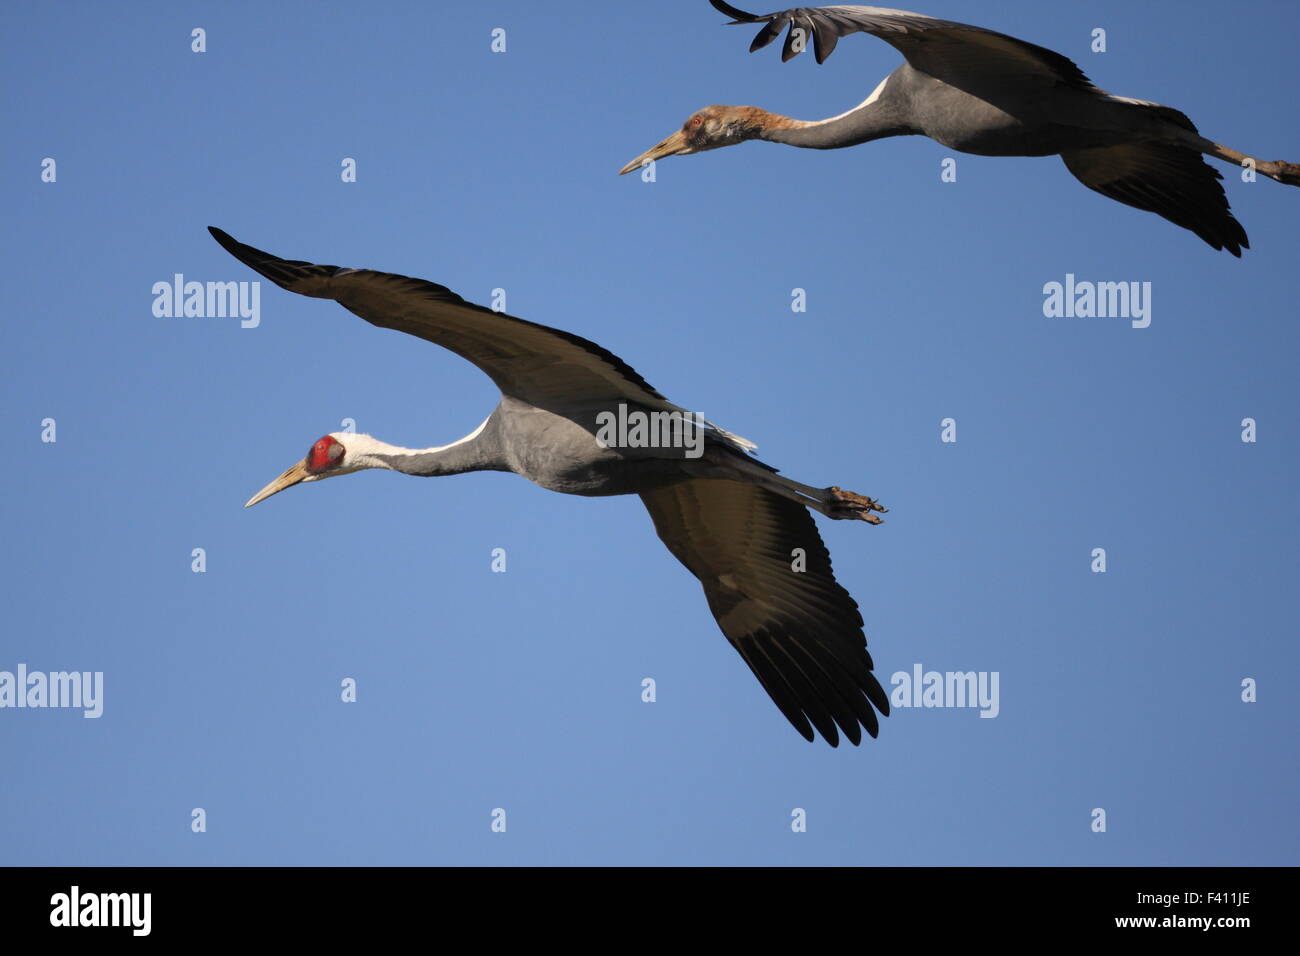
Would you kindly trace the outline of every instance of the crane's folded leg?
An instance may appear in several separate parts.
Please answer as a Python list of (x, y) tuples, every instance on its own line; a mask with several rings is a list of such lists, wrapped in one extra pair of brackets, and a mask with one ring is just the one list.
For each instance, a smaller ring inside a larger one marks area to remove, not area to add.
[(856, 519), (879, 525), (884, 521), (876, 513), (888, 513), (874, 498), (841, 489), (837, 486), (821, 488), (798, 482), (781, 474), (772, 468), (751, 457), (730, 454), (719, 459), (707, 460), (695, 464), (692, 470), (695, 477), (706, 478), (727, 478), (759, 486), (784, 498), (794, 501), (835, 520)]
[(884, 522), (877, 513), (888, 513), (886, 509), (873, 498), (832, 486), (828, 488), (818, 488), (800, 483), (774, 472), (761, 472), (756, 476), (759, 484), (782, 496), (798, 502), (830, 518), (837, 520), (857, 519), (876, 525)]
[(1260, 161), (1233, 149), (1207, 140), (1208, 148), (1202, 146), (1202, 151), (1235, 166), (1244, 166), (1247, 160), (1253, 162), (1256, 172), (1282, 183), (1300, 187), (1300, 165), (1283, 161)]

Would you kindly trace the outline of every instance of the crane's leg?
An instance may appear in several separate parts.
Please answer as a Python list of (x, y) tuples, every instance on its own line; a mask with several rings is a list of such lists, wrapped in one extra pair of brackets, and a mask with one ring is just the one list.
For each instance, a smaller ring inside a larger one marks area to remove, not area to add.
[(692, 466), (691, 472), (699, 477), (723, 477), (752, 483), (805, 506), (835, 520), (856, 519), (879, 525), (883, 520), (878, 513), (887, 513), (886, 509), (871, 497), (844, 490), (836, 486), (821, 488), (801, 483), (769, 470), (756, 462), (747, 458), (728, 454), (724, 459), (701, 462)]
[(1281, 161), (1261, 161), (1235, 150), (1197, 136), (1197, 146), (1202, 152), (1238, 167), (1244, 167), (1248, 161), (1253, 164), (1257, 172), (1284, 184), (1300, 186), (1300, 165)]
[(755, 469), (753, 476), (761, 484), (776, 493), (805, 505), (835, 520), (857, 519), (876, 525), (884, 522), (877, 513), (887, 513), (886, 509), (871, 497), (843, 490), (838, 487), (818, 488), (798, 482), (776, 473)]

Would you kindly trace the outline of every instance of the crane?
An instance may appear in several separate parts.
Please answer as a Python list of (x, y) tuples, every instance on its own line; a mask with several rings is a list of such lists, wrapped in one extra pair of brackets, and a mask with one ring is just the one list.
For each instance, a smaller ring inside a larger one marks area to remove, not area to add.
[(899, 10), (865, 6), (804, 7), (763, 15), (748, 14), (721, 0), (710, 0), (713, 7), (739, 24), (764, 24), (749, 47), (752, 52), (768, 45), (788, 26), (781, 59), (788, 62), (811, 42), (817, 63), (825, 62), (841, 37), (858, 32), (874, 35), (893, 45), (906, 59), (857, 106), (837, 116), (814, 121), (798, 120), (751, 106), (708, 106), (692, 114), (679, 130), (621, 168), (621, 175), (666, 156), (691, 154), (757, 139), (814, 149), (836, 149), (898, 135), (924, 135), (957, 151), (985, 156), (1061, 156), (1068, 170), (1087, 187), (1121, 203), (1154, 213), (1194, 233), (1215, 249), (1237, 256), (1250, 245), (1243, 226), (1233, 217), (1217, 171), (1200, 158), (1202, 153), (1241, 167), (1249, 164), (1259, 173), (1284, 184), (1300, 186), (1300, 165), (1279, 161), (1263, 162), (1204, 138), (1183, 112), (1156, 103), (1109, 94), (1092, 84), (1076, 64), (1059, 53), (994, 31)]
[(306, 456), (250, 498), (248, 508), (292, 486), (376, 468), (429, 477), (480, 471), (510, 471), (552, 491), (583, 496), (639, 495), (667, 549), (699, 580), (717, 624), (789, 722), (810, 742), (817, 732), (834, 748), (841, 733), (856, 746), (864, 729), (874, 738), (890, 704), (874, 674), (858, 604), (833, 576), (831, 559), (808, 509), (832, 518), (881, 523), (885, 509), (872, 498), (834, 487), (818, 488), (791, 480), (751, 455), (755, 445), (701, 418), (696, 450), (663, 441), (650, 446), (599, 438), (608, 414), (689, 415), (653, 388), (624, 361), (588, 339), (469, 303), (442, 285), (394, 274), (283, 259), (240, 242), (211, 226), (209, 232), (233, 256), (280, 287), (305, 296), (332, 299), (375, 326), (400, 331), (444, 347), (478, 366), (501, 389), (500, 403), (472, 433), (448, 445), (405, 449), (363, 434), (329, 433), (312, 444)]

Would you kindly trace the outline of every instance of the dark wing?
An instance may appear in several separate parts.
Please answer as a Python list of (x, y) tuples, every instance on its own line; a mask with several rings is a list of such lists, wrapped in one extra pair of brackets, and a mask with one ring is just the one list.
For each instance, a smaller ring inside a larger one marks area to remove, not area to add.
[[(831, 54), (839, 38), (857, 32), (872, 34), (895, 46), (913, 67), (959, 88), (1000, 78), (1015, 79), (1021, 83), (1038, 81), (1046, 85), (1065, 85), (1093, 92), (1099, 92), (1075, 63), (1059, 53), (994, 31), (899, 10), (865, 6), (802, 7), (764, 15), (748, 14), (721, 0), (709, 0), (714, 8), (733, 18), (732, 23), (765, 23), (749, 48), (752, 52), (771, 43), (788, 24), (789, 28), (781, 55), (784, 62), (801, 52), (810, 34), (817, 63), (821, 63)], [(796, 30), (802, 30), (803, 42), (797, 41)]]
[(442, 346), (480, 367), (504, 393), (543, 408), (620, 398), (662, 409), (675, 409), (630, 366), (597, 344), (567, 332), (506, 315), (466, 301), (446, 287), (420, 279), (364, 269), (358, 270), (283, 259), (239, 242), (220, 229), (209, 227), (211, 234), (232, 255), (282, 288), (307, 296), (333, 299), (375, 326), (404, 332)]
[[(833, 747), (838, 744), (837, 726), (855, 746), (861, 739), (860, 725), (874, 738), (879, 730), (874, 707), (887, 716), (889, 701), (874, 675), (857, 603), (834, 579), (829, 554), (806, 507), (754, 485), (722, 479), (692, 479), (640, 494), (661, 538), (671, 552), (700, 580), (710, 608), (726, 638), (744, 659), (783, 714), (807, 740), (814, 740), (813, 726)], [(795, 548), (805, 552), (806, 570), (793, 570)]]
[(1062, 158), (1072, 174), (1091, 189), (1125, 204), (1154, 213), (1193, 232), (1217, 250), (1226, 248), (1233, 256), (1241, 257), (1241, 248), (1249, 248), (1248, 238), (1241, 224), (1232, 216), (1228, 200), (1220, 183), (1221, 174), (1204, 162), (1200, 154), (1189, 149), (1164, 144), (1138, 143), (1062, 152)]

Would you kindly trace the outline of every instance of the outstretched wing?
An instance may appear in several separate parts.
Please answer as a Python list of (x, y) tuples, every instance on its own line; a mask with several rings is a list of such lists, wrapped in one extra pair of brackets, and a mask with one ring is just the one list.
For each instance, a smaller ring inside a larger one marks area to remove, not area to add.
[(1205, 163), (1200, 154), (1189, 149), (1159, 143), (1137, 143), (1062, 152), (1061, 156), (1070, 172), (1091, 189), (1120, 202), (1158, 215), (1193, 232), (1216, 250), (1225, 249), (1240, 258), (1242, 248), (1250, 248), (1243, 226), (1231, 214), (1229, 203), (1221, 184), (1222, 174)]
[(1014, 78), (1022, 83), (1038, 81), (1046, 85), (1063, 85), (1100, 93), (1076, 64), (1059, 53), (991, 30), (898, 10), (865, 6), (801, 7), (764, 15), (748, 14), (721, 0), (709, 0), (714, 8), (733, 18), (732, 23), (765, 23), (749, 47), (752, 52), (770, 44), (788, 26), (781, 59), (787, 62), (806, 46), (810, 34), (816, 62), (825, 62), (841, 37), (857, 32), (872, 34), (895, 46), (913, 67), (960, 89), (998, 78)]
[[(813, 726), (833, 747), (838, 744), (837, 726), (854, 745), (861, 741), (861, 726), (874, 738), (878, 732), (877, 710), (888, 715), (888, 699), (873, 673), (857, 603), (834, 579), (829, 554), (806, 507), (754, 485), (722, 479), (692, 479), (640, 494), (662, 540), (672, 553), (700, 580), (711, 610), (725, 636), (744, 659), (783, 714), (807, 740), (814, 740)], [(796, 549), (801, 549), (806, 567), (796, 571)]]
[(466, 301), (446, 287), (425, 280), (365, 269), (350, 269), (283, 259), (239, 242), (220, 229), (209, 227), (211, 234), (232, 255), (282, 288), (307, 296), (332, 299), (375, 326), (404, 332), (442, 346), (480, 367), (504, 393), (545, 409), (555, 405), (571, 406), (582, 402), (623, 399), (656, 408), (675, 409), (629, 365), (597, 344), (570, 333), (506, 315)]

